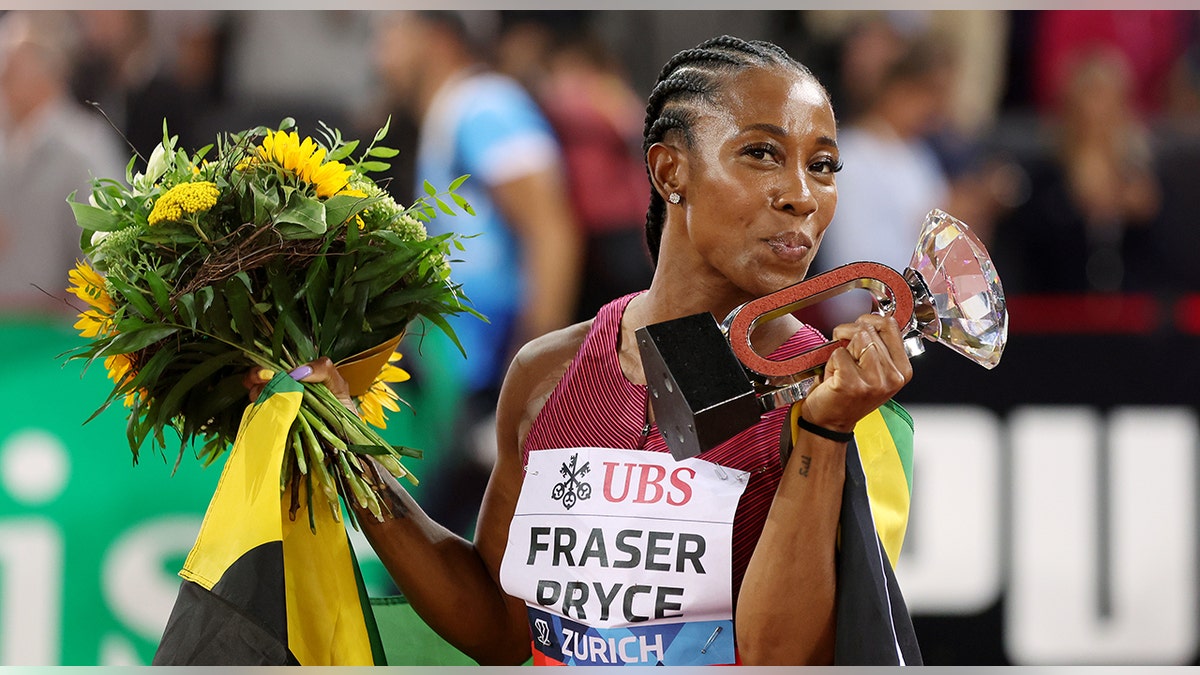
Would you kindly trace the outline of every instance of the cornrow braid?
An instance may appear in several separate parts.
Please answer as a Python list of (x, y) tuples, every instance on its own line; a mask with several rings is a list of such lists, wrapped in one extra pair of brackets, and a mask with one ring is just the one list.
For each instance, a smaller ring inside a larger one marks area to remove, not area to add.
[[(762, 41), (748, 41), (726, 35), (707, 40), (694, 48), (683, 50), (670, 58), (661, 70), (647, 102), (643, 141), (643, 156), (653, 144), (661, 142), (672, 129), (682, 134), (685, 145), (690, 148), (693, 144), (692, 129), (700, 104), (711, 104), (728, 74), (750, 67), (781, 66), (795, 69), (811, 77), (811, 72), (776, 45)], [(657, 264), (665, 212), (665, 202), (651, 184), (651, 192), (645, 227), (646, 239), (653, 261)]]

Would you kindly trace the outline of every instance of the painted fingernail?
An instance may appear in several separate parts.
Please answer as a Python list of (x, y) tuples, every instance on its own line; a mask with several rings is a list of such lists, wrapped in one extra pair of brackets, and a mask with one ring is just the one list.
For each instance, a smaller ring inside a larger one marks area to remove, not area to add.
[(307, 365), (302, 365), (293, 370), (289, 374), (293, 379), (298, 381), (312, 374), (313, 370), (311, 366)]
[(266, 368), (262, 368), (257, 372), (259, 379), (266, 380), (272, 379), (276, 375), (275, 371)]

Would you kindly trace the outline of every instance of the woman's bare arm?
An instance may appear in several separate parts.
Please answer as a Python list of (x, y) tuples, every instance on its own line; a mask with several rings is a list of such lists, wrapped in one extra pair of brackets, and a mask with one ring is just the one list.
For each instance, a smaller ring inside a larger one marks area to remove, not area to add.
[[(803, 431), (797, 436), (760, 539), (750, 560), (734, 616), (740, 656), (746, 665), (831, 664), (835, 639), (836, 540), (844, 480), (846, 444)], [(897, 325), (893, 319), (868, 314), (854, 323), (836, 327), (833, 338), (850, 340), (846, 348), (834, 351), (821, 382), (801, 404), (805, 420), (836, 432), (851, 432), (858, 421), (890, 399), (911, 377), (911, 369)]]
[(357, 510), (362, 530), (403, 594), (426, 623), (451, 644), (484, 665), (521, 664), (530, 656), (530, 639), (524, 603), (504, 593), (499, 580), (500, 567), (523, 478), (520, 448), (527, 428), (576, 351), (588, 324), (582, 324), (549, 334), (525, 346), (515, 358), (504, 381), (497, 412), (498, 455), (481, 506), (474, 542), (470, 542), (434, 522), (396, 481), (388, 479), (389, 503), (393, 516), (381, 522), (365, 511)]

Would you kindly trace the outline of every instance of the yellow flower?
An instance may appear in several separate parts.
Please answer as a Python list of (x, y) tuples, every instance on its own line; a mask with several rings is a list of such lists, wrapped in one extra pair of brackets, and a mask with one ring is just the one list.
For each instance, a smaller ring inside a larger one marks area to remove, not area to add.
[(344, 190), (353, 174), (352, 170), (340, 162), (335, 161), (325, 162), (326, 150), (313, 141), (310, 137), (306, 137), (301, 141), (296, 132), (277, 131), (264, 137), (259, 149), (259, 155), (261, 159), (273, 162), (301, 180), (315, 186), (318, 198), (327, 198), (340, 193)]
[(200, 181), (176, 185), (161, 196), (156, 202), (148, 219), (149, 225), (155, 225), (162, 222), (179, 222), (185, 214), (193, 214), (206, 211), (214, 206), (220, 193), (216, 185), (210, 182)]
[(403, 357), (397, 351), (389, 360), (375, 379), (369, 390), (358, 399), (358, 405), (360, 413), (363, 419), (372, 425), (381, 429), (386, 429), (386, 416), (385, 409), (397, 412), (401, 409), (397, 403), (400, 399), (388, 383), (401, 382), (410, 379), (410, 375), (404, 370), (392, 364)]
[[(115, 309), (115, 303), (105, 288), (104, 279), (97, 271), (84, 262), (77, 260), (76, 267), (67, 274), (73, 285), (66, 290), (88, 303), (91, 308), (79, 314), (80, 320), (73, 325), (84, 337), (106, 336), (111, 333), (115, 333), (111, 317)], [(104, 362), (109, 378), (118, 384), (123, 383), (133, 376), (134, 369), (131, 357), (126, 354), (108, 356)], [(132, 407), (135, 391), (125, 395), (124, 404), (128, 407)]]
[[(126, 354), (120, 354), (107, 357), (104, 362), (105, 367), (109, 378), (118, 384), (122, 384), (134, 376), (134, 370), (131, 358)], [(143, 390), (135, 390), (127, 393), (124, 398), (124, 405), (127, 407), (132, 407), (135, 395), (141, 393), (144, 397), (147, 393)]]
[(115, 305), (105, 286), (103, 277), (87, 263), (78, 260), (74, 269), (69, 271), (68, 276), (72, 285), (66, 290), (86, 302), (90, 308), (79, 314), (79, 320), (73, 325), (84, 337), (94, 337), (109, 333), (112, 329), (111, 315), (115, 312)]

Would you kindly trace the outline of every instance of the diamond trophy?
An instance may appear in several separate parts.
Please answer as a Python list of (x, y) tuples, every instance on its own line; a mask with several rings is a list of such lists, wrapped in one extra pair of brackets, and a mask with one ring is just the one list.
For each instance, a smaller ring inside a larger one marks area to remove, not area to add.
[(964, 223), (936, 208), (927, 215), (910, 264), (903, 274), (874, 261), (847, 264), (739, 306), (719, 326), (712, 314), (705, 312), (638, 328), (636, 335), (657, 425), (676, 460), (696, 456), (755, 424), (764, 412), (802, 400), (815, 384), (832, 352), (847, 342), (831, 341), (786, 360), (771, 360), (755, 352), (749, 338), (757, 325), (855, 289), (865, 289), (872, 296), (876, 313), (893, 317), (901, 327), (906, 351), (910, 357), (924, 352), (924, 341), (938, 342), (990, 370), (999, 363), (1007, 338), (1007, 311), (1002, 287), (985, 247)]

